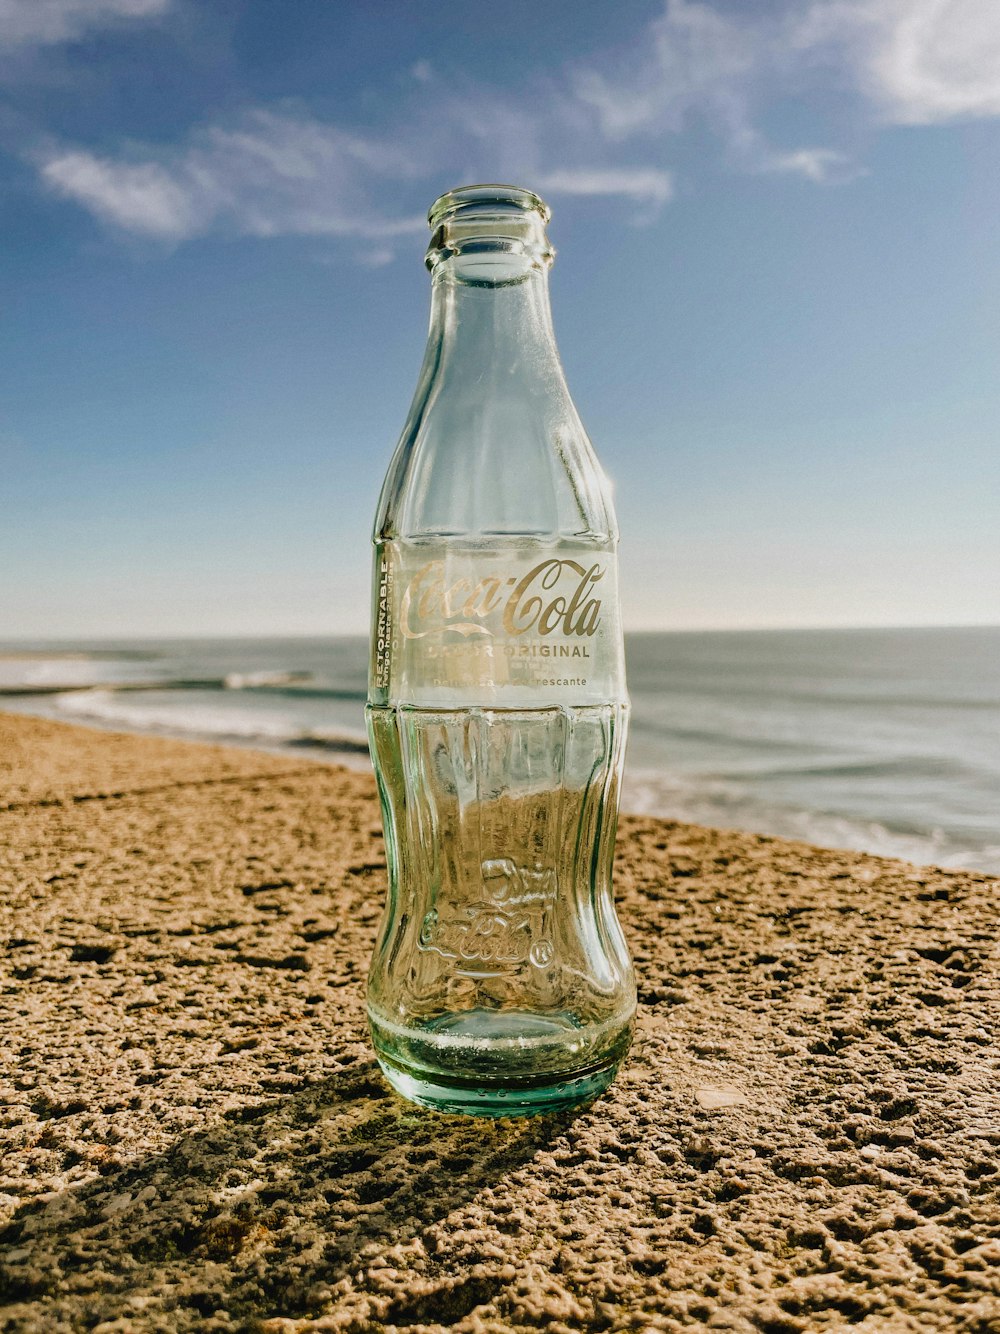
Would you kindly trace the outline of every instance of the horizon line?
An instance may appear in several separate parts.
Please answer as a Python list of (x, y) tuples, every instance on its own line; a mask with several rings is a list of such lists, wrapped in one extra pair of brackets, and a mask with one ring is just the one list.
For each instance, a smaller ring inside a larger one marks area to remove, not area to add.
[[(337, 632), (333, 631), (222, 631), (215, 633), (200, 631), (159, 631), (151, 634), (133, 633), (60, 634), (0, 636), (0, 645), (16, 646), (90, 642), (158, 642), (176, 640), (270, 640), (315, 639), (341, 640), (370, 638), (368, 631)], [(691, 627), (686, 626), (623, 628), (627, 636), (654, 635), (820, 633), (854, 633), (897, 631), (1000, 629), (1000, 621), (933, 623), (731, 626)]]

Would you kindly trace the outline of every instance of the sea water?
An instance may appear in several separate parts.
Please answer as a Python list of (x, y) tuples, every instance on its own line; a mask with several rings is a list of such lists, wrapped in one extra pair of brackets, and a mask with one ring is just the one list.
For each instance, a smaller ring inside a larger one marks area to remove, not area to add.
[[(625, 638), (632, 712), (622, 808), (723, 827), (741, 828), (948, 866), (1000, 873), (1000, 627), (766, 631), (633, 634)], [(0, 647), (0, 707), (99, 726), (242, 744), (369, 768), (363, 713), (368, 659), (364, 637), (118, 641), (12, 642)]]

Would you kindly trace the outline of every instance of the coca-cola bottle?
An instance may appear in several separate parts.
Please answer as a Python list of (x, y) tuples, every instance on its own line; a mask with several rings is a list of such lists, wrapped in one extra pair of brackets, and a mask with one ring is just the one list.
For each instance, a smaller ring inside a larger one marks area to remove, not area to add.
[(628, 712), (616, 572), (617, 528), (609, 489), (567, 389), (552, 330), (548, 292), (548, 207), (528, 189), (479, 185), (449, 192), (430, 209), (432, 308), (427, 350), (411, 411), (386, 477), (374, 527), (374, 590), (368, 728), (382, 806), (389, 881), (387, 904), (369, 975), (368, 1012), (375, 1050), (386, 1077), (405, 1097), (440, 1110), (495, 1116), (549, 1111), (591, 1098), (609, 1085), (632, 1040), (635, 982), (611, 895), (612, 863)]

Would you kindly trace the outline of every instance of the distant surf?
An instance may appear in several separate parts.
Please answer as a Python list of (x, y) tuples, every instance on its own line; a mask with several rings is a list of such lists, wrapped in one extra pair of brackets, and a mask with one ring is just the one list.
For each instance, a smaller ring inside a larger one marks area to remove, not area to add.
[(132, 703), (130, 688), (125, 691), (105, 689), (80, 690), (54, 698), (53, 703), (62, 716), (80, 722), (95, 722), (129, 731), (148, 732), (215, 741), (267, 746), (292, 746), (327, 751), (340, 754), (369, 754), (365, 729), (305, 727), (292, 715), (267, 715), (250, 709), (226, 710), (195, 702), (157, 704), (146, 699)]

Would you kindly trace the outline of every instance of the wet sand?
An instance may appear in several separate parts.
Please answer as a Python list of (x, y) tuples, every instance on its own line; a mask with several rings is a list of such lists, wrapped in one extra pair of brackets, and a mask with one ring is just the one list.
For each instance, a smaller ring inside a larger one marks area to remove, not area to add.
[(996, 879), (631, 816), (622, 822), (616, 877), (620, 913), (641, 977), (638, 1036), (626, 1069), (607, 1096), (574, 1115), (492, 1123), (426, 1114), (391, 1095), (373, 1062), (364, 1027), (363, 978), (384, 896), (385, 864), (374, 782), (363, 774), (285, 757), (104, 733), (0, 713), (0, 926), (4, 975), (0, 1050), (0, 1329), (19, 1330), (460, 1331), (464, 1334), (701, 1329), (790, 1334), (813, 1331), (1000, 1331), (1000, 1083)]

